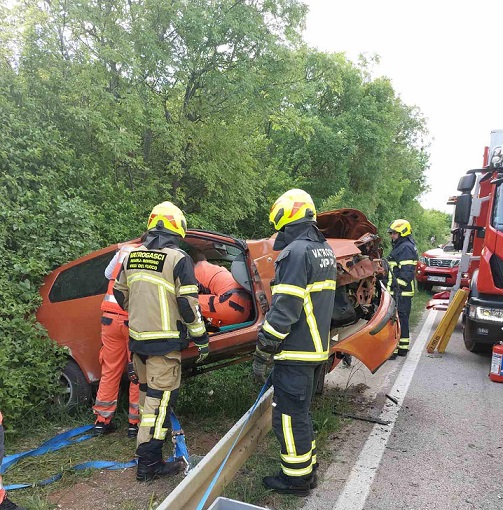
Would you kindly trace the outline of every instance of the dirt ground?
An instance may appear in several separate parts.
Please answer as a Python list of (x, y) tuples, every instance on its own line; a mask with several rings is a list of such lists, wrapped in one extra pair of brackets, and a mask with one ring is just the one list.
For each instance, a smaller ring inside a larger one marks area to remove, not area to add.
[(66, 510), (87, 510), (94, 507), (99, 501), (99, 508), (105, 510), (119, 509), (124, 510), (147, 510), (158, 506), (181, 480), (184, 475), (180, 474), (170, 479), (162, 479), (147, 483), (138, 483), (135, 478), (136, 472), (134, 468), (124, 470), (114, 471), (96, 471), (86, 482), (80, 482), (68, 489), (51, 494), (49, 500), (59, 508)]
[[(86, 480), (78, 482), (71, 487), (52, 492), (48, 498), (50, 503), (63, 510), (88, 510), (93, 507), (102, 510), (146, 510), (155, 509), (183, 479), (183, 472), (173, 477), (155, 480), (151, 482), (137, 482), (135, 468), (121, 470), (97, 470)], [(190, 450), (190, 455), (204, 455), (220, 440), (220, 436), (205, 432), (205, 435), (191, 441)], [(170, 451), (165, 446), (164, 452)]]

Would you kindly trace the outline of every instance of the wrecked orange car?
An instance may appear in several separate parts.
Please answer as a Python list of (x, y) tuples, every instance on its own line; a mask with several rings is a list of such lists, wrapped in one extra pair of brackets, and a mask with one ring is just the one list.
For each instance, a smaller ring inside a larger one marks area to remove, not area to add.
[[(319, 214), (318, 225), (335, 252), (337, 260), (337, 288), (332, 320), (330, 356), (325, 366), (325, 374), (336, 367), (345, 353), (357, 357), (374, 373), (387, 360), (396, 347), (400, 334), (395, 302), (379, 280), (384, 271), (381, 258), (380, 241), (376, 228), (359, 210), (343, 209)], [(116, 244), (87, 255), (58, 268), (47, 276), (41, 289), (42, 304), (37, 312), (37, 319), (46, 328), (51, 339), (68, 349), (68, 361), (61, 378), (67, 389), (66, 403), (70, 405), (91, 400), (92, 388), (100, 379), (99, 351), (101, 346), (101, 305), (107, 286), (104, 270), (118, 248)], [(181, 246), (186, 249), (195, 248), (203, 252), (210, 262), (226, 266), (238, 282), (249, 292), (253, 299), (253, 309), (247, 322), (210, 329), (210, 355), (202, 365), (194, 365), (198, 355), (197, 347), (191, 342), (188, 348), (182, 352), (182, 363), (185, 375), (192, 375), (249, 359), (255, 348), (257, 333), (271, 301), (270, 281), (274, 276), (274, 261), (279, 253), (272, 250), (274, 238), (243, 241), (220, 233), (188, 229)]]

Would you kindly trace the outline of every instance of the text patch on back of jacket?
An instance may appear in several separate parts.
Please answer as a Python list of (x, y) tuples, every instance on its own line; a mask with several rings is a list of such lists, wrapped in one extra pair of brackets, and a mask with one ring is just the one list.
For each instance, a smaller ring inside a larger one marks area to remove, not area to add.
[(311, 255), (314, 259), (313, 266), (314, 268), (325, 269), (325, 268), (335, 266), (336, 264), (335, 256), (331, 248), (316, 248), (310, 250)]
[(163, 271), (163, 268), (166, 257), (165, 253), (156, 252), (152, 251), (134, 251), (130, 253), (127, 264), (127, 269), (133, 269), (140, 270), (144, 269), (159, 272), (159, 273)]

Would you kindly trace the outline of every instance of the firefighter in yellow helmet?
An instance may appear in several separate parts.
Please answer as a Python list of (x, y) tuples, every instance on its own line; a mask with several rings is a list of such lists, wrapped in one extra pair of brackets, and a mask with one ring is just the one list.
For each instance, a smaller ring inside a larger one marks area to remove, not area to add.
[(418, 258), (417, 250), (409, 221), (402, 219), (397, 219), (390, 224), (388, 231), (391, 237), (392, 245), (392, 250), (390, 254), (387, 258), (389, 265), (389, 269), (387, 281), (387, 288), (392, 294), (397, 304), (401, 331), (401, 335), (398, 346), (390, 358), (394, 359), (398, 356), (406, 356), (408, 352), (410, 343), (409, 320), (411, 308), (411, 300), (414, 295), (416, 286), (415, 277), (415, 270)]
[(275, 276), (272, 285), (272, 303), (259, 334), (253, 364), (253, 370), (257, 378), (264, 380), (267, 362), (273, 357), (272, 383), (274, 387), (273, 411), (272, 422), (274, 431), (280, 444), (281, 470), (277, 476), (266, 476), (263, 480), (264, 485), (272, 491), (306, 497), (316, 485), (316, 448), (310, 413), (311, 401), (321, 369), (328, 358), (330, 322), (334, 304), (336, 281), (336, 258), (332, 249), (316, 225), (316, 211), (312, 198), (304, 190), (292, 189), (283, 194), (273, 205), (270, 212), (270, 221), (278, 232), (273, 249), (281, 252), (275, 261)]
[(148, 481), (160, 476), (177, 474), (184, 465), (182, 461), (163, 462), (162, 447), (170, 427), (170, 408), (174, 408), (181, 380), (181, 351), (189, 345), (189, 335), (199, 349), (199, 363), (209, 355), (208, 337), (198, 303), (198, 290), (192, 258), (179, 248), (180, 241), (185, 236), (187, 225), (182, 211), (170, 202), (163, 202), (153, 208), (147, 224), (148, 232), (142, 245), (127, 255), (118, 278), (114, 286), (114, 294), (118, 303), (129, 312), (129, 345), (133, 358), (133, 365), (139, 381), (140, 393), (140, 420), (136, 453), (138, 458), (137, 481)]

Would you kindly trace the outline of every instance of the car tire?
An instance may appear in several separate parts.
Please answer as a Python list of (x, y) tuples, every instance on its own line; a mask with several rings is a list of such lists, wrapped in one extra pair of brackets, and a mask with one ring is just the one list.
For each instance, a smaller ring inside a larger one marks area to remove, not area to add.
[(63, 388), (62, 392), (57, 398), (57, 403), (69, 409), (77, 407), (79, 405), (86, 405), (90, 403), (92, 394), (91, 386), (85, 377), (75, 360), (69, 359), (61, 375), (60, 381)]
[(431, 283), (418, 282), (418, 286), (419, 290), (422, 290), (426, 291), (431, 292), (433, 288), (433, 284)]
[(326, 362), (324, 362), (320, 372), (318, 380), (316, 382), (315, 394), (318, 395), (322, 395), (324, 391), (326, 377), (329, 372), (329, 370), (333, 363), (333, 359), (329, 358)]

